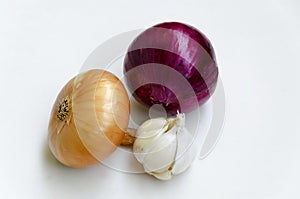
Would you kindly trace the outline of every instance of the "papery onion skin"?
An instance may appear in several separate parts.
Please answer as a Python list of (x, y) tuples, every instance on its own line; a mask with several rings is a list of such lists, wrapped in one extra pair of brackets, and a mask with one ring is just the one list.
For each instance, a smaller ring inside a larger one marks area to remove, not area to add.
[[(185, 113), (192, 111), (200, 105), (204, 104), (214, 92), (217, 83), (218, 71), (214, 50), (209, 40), (200, 31), (193, 27), (179, 22), (166, 22), (154, 26), (141, 33), (130, 45), (124, 60), (124, 71), (126, 83), (136, 100), (145, 105), (150, 106), (157, 104), (161, 104), (165, 109), (169, 115), (175, 115), (177, 111)], [(185, 85), (173, 75), (177, 73), (181, 74), (186, 81)], [(160, 71), (161, 65), (170, 68), (164, 72)], [(141, 67), (141, 70), (135, 70)]]
[[(98, 163), (112, 153), (121, 142), (124, 136), (124, 133), (127, 128), (129, 120), (129, 99), (126, 91), (122, 83), (116, 76), (109, 72), (98, 69), (94, 69), (83, 73), (71, 79), (64, 87), (59, 94), (54, 104), (51, 114), (48, 130), (48, 139), (49, 147), (54, 156), (62, 163), (68, 166), (76, 168), (86, 167)], [(67, 107), (61, 105), (68, 100), (70, 112), (62, 111)]]

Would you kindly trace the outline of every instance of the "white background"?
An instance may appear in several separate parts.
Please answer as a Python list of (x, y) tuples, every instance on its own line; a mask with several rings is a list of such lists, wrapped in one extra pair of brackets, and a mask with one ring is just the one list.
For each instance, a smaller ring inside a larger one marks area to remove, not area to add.
[[(155, 197), (166, 198), (202, 198), (209, 199), (270, 198), (274, 199), (285, 198), (300, 198), (300, 150), (299, 107), (300, 64), (299, 60), (300, 44), (300, 4), (298, 0), (240, 1), (190, 1), (186, 0), (150, 1), (104, 1), (18, 0), (12, 1), (0, 0), (0, 134), (0, 198), (151, 198)], [(59, 165), (50, 154), (47, 147), (47, 128), (51, 108), (57, 94), (66, 81), (76, 74), (88, 55), (100, 44), (112, 36), (122, 32), (140, 28), (146, 28), (159, 22), (175, 20), (188, 23), (203, 31), (211, 40), (216, 51), (220, 74), (224, 84), (226, 96), (226, 120), (222, 137), (212, 154), (203, 160), (196, 160), (187, 172), (167, 182), (162, 182), (144, 174), (129, 174), (118, 172), (100, 165), (85, 169), (72, 169)]]

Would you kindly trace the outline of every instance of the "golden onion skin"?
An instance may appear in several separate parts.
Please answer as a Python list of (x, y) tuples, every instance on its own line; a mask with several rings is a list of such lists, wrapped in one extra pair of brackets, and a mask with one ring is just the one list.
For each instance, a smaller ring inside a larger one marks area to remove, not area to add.
[(78, 168), (90, 166), (99, 162), (111, 154), (122, 141), (125, 132), (128, 126), (130, 106), (129, 99), (126, 90), (121, 82), (116, 76), (109, 72), (98, 69), (94, 69), (80, 74), (69, 81), (60, 92), (53, 107), (51, 114), (48, 131), (48, 137), (49, 147), (54, 156), (62, 163), (68, 166)]

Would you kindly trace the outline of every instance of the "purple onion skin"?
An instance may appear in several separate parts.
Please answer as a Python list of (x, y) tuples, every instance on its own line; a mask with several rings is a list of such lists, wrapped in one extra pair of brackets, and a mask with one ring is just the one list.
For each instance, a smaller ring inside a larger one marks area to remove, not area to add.
[(155, 104), (161, 104), (169, 115), (175, 115), (178, 111), (185, 113), (195, 110), (199, 106), (205, 103), (212, 95), (216, 87), (218, 76), (218, 70), (214, 50), (209, 40), (198, 30), (191, 26), (177, 22), (166, 22), (154, 26), (141, 33), (131, 44), (128, 49), (124, 62), (124, 71), (126, 83), (128, 87), (137, 101), (150, 107)]

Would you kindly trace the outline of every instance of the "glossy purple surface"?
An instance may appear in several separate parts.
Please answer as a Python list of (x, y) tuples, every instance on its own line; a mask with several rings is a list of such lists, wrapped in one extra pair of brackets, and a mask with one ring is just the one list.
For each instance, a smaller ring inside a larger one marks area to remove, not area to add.
[(177, 111), (186, 113), (191, 111), (206, 102), (213, 93), (216, 86), (218, 75), (218, 70), (214, 51), (212, 46), (208, 39), (198, 30), (188, 25), (176, 22), (169, 22), (156, 25), (146, 30), (137, 37), (131, 44), (126, 55), (124, 62), (124, 71), (126, 83), (136, 100), (145, 105), (150, 106), (154, 104), (161, 104), (166, 110), (169, 115), (174, 115)]

